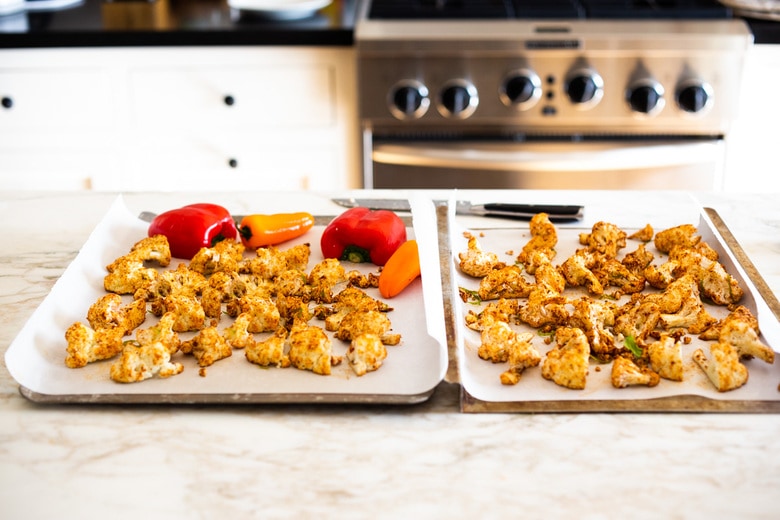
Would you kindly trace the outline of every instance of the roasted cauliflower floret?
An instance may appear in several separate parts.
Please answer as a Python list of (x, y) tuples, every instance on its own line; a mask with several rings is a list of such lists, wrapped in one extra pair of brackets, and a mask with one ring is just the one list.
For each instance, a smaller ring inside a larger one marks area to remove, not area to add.
[(466, 326), (472, 330), (481, 331), (496, 321), (502, 321), (508, 323), (516, 316), (520, 308), (519, 300), (513, 299), (508, 299), (502, 298), (498, 300), (488, 303), (479, 313), (469, 310), (465, 317)]
[(205, 312), (199, 300), (195, 297), (183, 296), (169, 296), (159, 301), (152, 304), (152, 312), (156, 315), (162, 315), (166, 313), (173, 313), (175, 317), (175, 321), (172, 329), (177, 332), (197, 331), (203, 328), (205, 324)]
[(689, 249), (699, 243), (701, 237), (697, 235), (698, 231), (696, 227), (690, 224), (684, 224), (678, 226), (663, 230), (657, 233), (653, 240), (656, 249), (664, 253), (668, 253), (676, 246), (681, 246)]
[(147, 237), (135, 243), (131, 248), (130, 253), (140, 260), (146, 261), (155, 262), (162, 267), (168, 266), (172, 259), (169, 243), (167, 237), (163, 235), (156, 235), (151, 237)]
[[(735, 348), (741, 358), (758, 358), (769, 364), (773, 364), (774, 360), (774, 351), (760, 341), (757, 326), (753, 327), (752, 315), (748, 317), (741, 313), (733, 312), (725, 318), (723, 323), (719, 329), (719, 341), (728, 343)], [(747, 309), (743, 307), (748, 313)]]
[(343, 359), (332, 354), (332, 344), (330, 339), (322, 328), (308, 325), (303, 322), (296, 322), (292, 327), (289, 338), (290, 348), (288, 354), (291, 365), (301, 370), (308, 370), (321, 375), (331, 375), (331, 366), (338, 365)]
[(114, 293), (109, 293), (98, 299), (89, 309), (87, 315), (87, 321), (93, 329), (117, 327), (123, 328), (125, 335), (130, 334), (134, 329), (142, 324), (146, 318), (146, 302), (143, 300), (133, 300), (130, 304), (124, 305), (120, 296)]
[(122, 383), (128, 383), (139, 382), (154, 377), (167, 378), (183, 372), (183, 365), (170, 361), (170, 355), (165, 346), (157, 342), (149, 344), (137, 346), (129, 344), (123, 349), (120, 358), (110, 366), (110, 378), (114, 381)]
[(207, 317), (214, 318), (219, 318), (222, 313), (222, 304), (239, 299), (247, 294), (247, 285), (244, 279), (236, 272), (220, 271), (212, 275), (208, 280), (207, 286), (203, 289), (201, 299), (201, 304)]
[(701, 368), (718, 391), (724, 392), (736, 389), (742, 386), (747, 382), (749, 374), (747, 369), (739, 360), (739, 354), (730, 344), (724, 341), (720, 341), (710, 344), (709, 348), (711, 356), (709, 360), (701, 348), (693, 352), (693, 358), (697, 365)]
[(220, 271), (238, 271), (239, 265), (242, 261), (245, 248), (242, 243), (231, 240), (224, 240), (216, 243), (213, 247), (202, 248), (194, 255), (189, 264), (190, 269), (207, 276)]
[(611, 286), (616, 287), (624, 294), (631, 294), (641, 292), (645, 287), (645, 279), (643, 275), (634, 273), (622, 263), (614, 258), (605, 258), (599, 262), (593, 272), (600, 280), (603, 286)]
[(511, 265), (500, 269), (495, 269), (490, 272), (481, 280), (477, 291), (480, 299), (484, 301), (493, 300), (501, 298), (518, 298), (527, 297), (531, 290), (536, 285), (526, 280), (519, 265)]
[(287, 269), (279, 274), (274, 280), (273, 285), (273, 292), (278, 295), (291, 296), (298, 296), (306, 299), (310, 298), (311, 287), (308, 283), (308, 277), (305, 272), (295, 269)]
[(467, 275), (476, 278), (481, 278), (487, 275), (491, 270), (501, 268), (505, 266), (495, 253), (482, 250), (476, 236), (469, 233), (465, 233), (466, 238), (468, 238), (467, 251), (458, 253), (460, 271)]
[(287, 331), (283, 326), (276, 330), (274, 334), (262, 341), (251, 341), (246, 345), (245, 356), (249, 362), (262, 366), (276, 366), (282, 368), (286, 368), (290, 366), (290, 359), (284, 352), (287, 339)]
[(312, 299), (319, 302), (328, 303), (332, 302), (334, 293), (336, 289), (336, 285), (346, 282), (347, 278), (345, 270), (337, 258), (328, 258), (320, 262), (313, 267), (309, 275), (309, 283), (311, 286), (311, 295)]
[(283, 296), (281, 295), (276, 298), (276, 304), (280, 317), (280, 322), (284, 324), (287, 329), (291, 328), (294, 322), (299, 321), (307, 322), (314, 316), (309, 306), (308, 300), (298, 296)]
[(638, 240), (644, 242), (648, 242), (652, 240), (654, 235), (654, 230), (652, 226), (648, 223), (642, 228), (638, 230), (632, 234), (627, 237), (631, 239)]
[(561, 327), (556, 330), (555, 338), (557, 346), (548, 352), (542, 364), (542, 376), (546, 379), (552, 381), (560, 386), (572, 389), (585, 389), (589, 367), (590, 348), (585, 334), (579, 328)]
[(627, 357), (621, 356), (614, 359), (611, 372), (611, 382), (613, 387), (618, 388), (623, 388), (636, 385), (644, 385), (650, 387), (656, 386), (660, 382), (660, 378), (658, 374), (646, 367), (641, 367)]
[(108, 274), (104, 278), (104, 288), (107, 292), (111, 292), (119, 294), (133, 294), (140, 289), (153, 282), (159, 275), (155, 269), (146, 267), (143, 261), (137, 259), (131, 255), (121, 257), (111, 264)]
[(247, 314), (249, 318), (248, 326), (247, 328), (249, 332), (256, 333), (267, 332), (276, 330), (280, 324), (281, 320), (281, 315), (278, 306), (273, 300), (266, 298), (250, 296), (244, 296), (239, 299), (231, 302), (227, 305), (227, 313), (231, 316), (238, 316), (241, 314)]
[(670, 260), (659, 265), (648, 265), (643, 272), (644, 277), (647, 283), (653, 287), (659, 289), (664, 289), (674, 282), (684, 271), (681, 265), (674, 261)]
[(560, 294), (565, 290), (566, 284), (566, 278), (549, 262), (537, 266), (533, 274), (537, 285), (543, 288), (549, 293), (554, 294)]
[(564, 324), (568, 321), (569, 315), (566, 305), (568, 301), (567, 298), (558, 294), (548, 292), (544, 287), (536, 286), (530, 292), (526, 305), (520, 307), (518, 315), (519, 320), (533, 327), (537, 328), (547, 326), (555, 326)]
[(400, 335), (389, 333), (391, 327), (391, 323), (388, 317), (383, 313), (373, 310), (357, 309), (349, 312), (340, 322), (338, 329), (335, 334), (335, 338), (345, 341), (350, 341), (356, 337), (363, 334), (374, 334), (380, 337), (385, 345), (397, 345), (400, 341)]
[(67, 343), (65, 365), (70, 368), (80, 368), (85, 366), (89, 363), (112, 358), (122, 351), (125, 331), (124, 327), (116, 327), (93, 329), (77, 321), (66, 330), (65, 337)]
[(663, 332), (659, 340), (651, 343), (647, 346), (647, 351), (650, 367), (662, 378), (674, 381), (683, 381), (683, 375), (682, 342)]
[(626, 254), (620, 262), (632, 273), (645, 279), (644, 272), (648, 265), (649, 267), (654, 259), (654, 254), (646, 249), (645, 244), (639, 244), (635, 250)]
[(579, 239), (580, 244), (586, 245), (588, 250), (592, 252), (604, 255), (608, 258), (616, 258), (619, 250), (626, 246), (626, 233), (615, 225), (607, 222), (599, 221), (593, 225), (591, 233), (581, 233)]
[(248, 329), (252, 317), (246, 313), (241, 313), (235, 318), (234, 322), (223, 331), (223, 335), (228, 343), (233, 347), (241, 349), (253, 344), (254, 340), (254, 336)]
[(670, 308), (680, 306), (670, 313), (661, 313), (658, 325), (667, 330), (677, 328), (685, 329), (688, 333), (695, 334), (701, 333), (717, 321), (706, 309), (700, 300), (698, 285), (688, 274), (668, 286), (657, 302), (660, 308)]
[(361, 334), (353, 338), (347, 350), (346, 355), (349, 365), (357, 376), (362, 376), (369, 372), (378, 370), (387, 356), (387, 350), (381, 339), (377, 334)]
[(509, 369), (500, 375), (500, 382), (504, 385), (514, 385), (518, 383), (522, 374), (525, 369), (534, 367), (539, 365), (541, 361), (541, 356), (537, 350), (532, 346), (531, 342), (533, 335), (529, 333), (516, 334), (516, 339), (509, 344), (508, 349), (508, 359)]
[(581, 298), (572, 302), (574, 310), (569, 320), (570, 325), (581, 329), (586, 335), (593, 356), (603, 361), (607, 361), (616, 355), (620, 349), (613, 334), (610, 329), (615, 322), (615, 307), (607, 302), (592, 300), (588, 298)]
[(181, 344), (181, 340), (178, 334), (173, 328), (176, 323), (177, 318), (176, 314), (172, 312), (167, 312), (161, 317), (157, 324), (146, 329), (141, 329), (136, 331), (136, 339), (139, 344), (144, 345), (155, 343), (161, 343), (168, 351), (172, 355), (176, 353), (179, 349)]
[(517, 334), (506, 322), (496, 321), (481, 331), (481, 343), (477, 351), (479, 358), (496, 363), (502, 363), (508, 360), (510, 345), (517, 340)]
[(558, 239), (557, 234), (557, 230), (554, 225), (549, 219), (548, 213), (538, 213), (531, 218), (529, 225), (531, 236), (530, 240), (524, 245), (520, 253), (517, 257), (517, 261), (524, 264), (529, 260), (529, 257), (534, 251), (543, 253), (551, 262), (555, 256), (555, 249)]
[(615, 323), (613, 329), (615, 333), (621, 334), (625, 337), (633, 337), (640, 346), (646, 345), (646, 339), (649, 335), (656, 327), (660, 319), (660, 310), (658, 304), (650, 299), (646, 299), (640, 294), (634, 294), (629, 302), (620, 307), (616, 312)]
[(595, 295), (602, 295), (604, 292), (603, 284), (592, 270), (596, 264), (594, 256), (588, 252), (583, 250), (579, 250), (573, 255), (566, 259), (559, 267), (561, 273), (564, 277), (569, 285), (576, 287), (579, 286), (584, 286), (589, 293)]
[(207, 367), (222, 359), (232, 356), (232, 350), (231, 346), (219, 332), (216, 326), (209, 326), (199, 331), (192, 339), (182, 342), (180, 350), (186, 354), (192, 354), (200, 367)]

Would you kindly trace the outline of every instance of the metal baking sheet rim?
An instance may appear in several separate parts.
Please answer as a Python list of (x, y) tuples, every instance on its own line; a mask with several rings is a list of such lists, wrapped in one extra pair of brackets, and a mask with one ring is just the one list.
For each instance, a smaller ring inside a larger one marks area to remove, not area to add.
[[(662, 412), (699, 413), (780, 413), (780, 401), (756, 400), (728, 400), (712, 399), (695, 395), (682, 395), (652, 399), (578, 400), (510, 401), (502, 402), (481, 400), (470, 394), (460, 382), (459, 360), (455, 335), (454, 293), (450, 285), (443, 282), (443, 292), (449, 361), (445, 381), (460, 385), (460, 410), (465, 413), (613, 413)], [(757, 294), (780, 322), (780, 303), (763, 278), (715, 209), (706, 207), (701, 210), (708, 217), (714, 228), (755, 288)], [(437, 212), (440, 240), (440, 256), (443, 281), (452, 277), (452, 252), (450, 246), (450, 217), (446, 207), (439, 207)]]

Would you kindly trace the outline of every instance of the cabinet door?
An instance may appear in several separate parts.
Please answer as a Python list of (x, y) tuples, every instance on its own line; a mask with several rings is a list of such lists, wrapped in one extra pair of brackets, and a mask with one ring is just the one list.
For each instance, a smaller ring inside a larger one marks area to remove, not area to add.
[(0, 73), (0, 98), (2, 102), (0, 109), (0, 132), (37, 131), (44, 133), (66, 129), (99, 129), (109, 127), (114, 119), (111, 101), (110, 81), (109, 76), (99, 71), (79, 70), (65, 72), (38, 70), (20, 70), (2, 69)]
[(243, 67), (206, 67), (168, 70), (154, 69), (135, 70), (130, 74), (136, 128), (151, 131), (162, 128), (173, 128), (196, 132), (220, 130), (254, 132), (260, 130), (301, 126), (308, 128), (324, 127), (335, 124), (335, 111), (334, 72), (329, 65), (273, 65), (254, 70)]
[(28, 150), (0, 150), (0, 190), (58, 190), (69, 191), (92, 190), (115, 190), (119, 188), (117, 169), (113, 156), (107, 153), (82, 150), (42, 149)]

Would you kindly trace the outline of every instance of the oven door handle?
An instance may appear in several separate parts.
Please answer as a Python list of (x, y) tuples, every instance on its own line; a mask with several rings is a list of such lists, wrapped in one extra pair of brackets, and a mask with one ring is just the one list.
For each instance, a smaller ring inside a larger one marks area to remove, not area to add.
[(705, 141), (655, 142), (650, 143), (600, 142), (535, 143), (415, 143), (411, 144), (375, 143), (372, 153), (372, 160), (380, 164), (475, 170), (520, 170), (530, 172), (612, 171), (663, 168), (713, 162), (721, 153), (721, 140), (714, 139)]

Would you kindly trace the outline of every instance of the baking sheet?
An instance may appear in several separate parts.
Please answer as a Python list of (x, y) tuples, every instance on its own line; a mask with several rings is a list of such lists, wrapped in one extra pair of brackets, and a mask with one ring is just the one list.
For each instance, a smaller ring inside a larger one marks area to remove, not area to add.
[[(448, 324), (451, 337), (451, 364), (458, 365), (455, 375), (451, 366), (448, 376), (449, 381), (455, 378), (462, 384), (462, 407), (464, 411), (769, 411), (780, 411), (780, 362), (769, 365), (758, 359), (745, 361), (750, 374), (748, 383), (739, 389), (723, 393), (717, 392), (700, 369), (691, 359), (691, 353), (706, 342), (695, 339), (683, 349), (685, 374), (683, 383), (663, 380), (655, 387), (630, 387), (616, 390), (610, 383), (611, 364), (599, 365), (592, 360), (585, 390), (573, 390), (561, 387), (541, 377), (541, 366), (525, 370), (517, 385), (505, 386), (500, 383), (499, 375), (508, 368), (506, 363), (496, 364), (480, 359), (476, 353), (480, 343), (480, 334), (465, 327), (464, 318), (469, 309), (478, 312), (484, 305), (465, 304), (458, 296), (458, 286), (476, 291), (479, 281), (463, 275), (457, 267), (458, 253), (467, 249), (467, 240), (463, 234), (467, 230), (478, 237), (482, 249), (494, 252), (510, 264), (530, 237), (527, 223), (491, 228), (468, 221), (471, 226), (464, 225), (464, 220), (450, 212), (447, 218), (450, 240), (448, 259), (452, 284), (445, 296), (451, 300), (452, 322)], [(704, 240), (717, 250), (726, 269), (739, 280), (746, 293), (742, 303), (758, 317), (762, 333), (762, 341), (777, 351), (780, 346), (780, 327), (776, 313), (758, 291), (750, 276), (735, 258), (734, 250), (739, 247), (730, 235), (730, 243), (719, 233), (711, 217), (719, 219), (713, 210), (700, 210), (698, 228)], [(579, 247), (578, 234), (591, 231), (593, 220), (579, 225), (559, 225), (557, 255), (553, 262), (557, 266)], [(554, 346), (545, 344), (544, 338), (527, 325), (513, 325), (514, 330), (535, 332), (533, 343), (543, 357)], [(663, 225), (650, 221), (656, 232), (688, 221), (680, 219), (671, 225), (667, 216), (681, 214), (673, 211), (658, 219)], [(646, 223), (637, 221), (627, 222), (605, 219), (621, 227), (630, 234)], [(709, 305), (708, 310), (717, 318), (729, 313), (724, 307)], [(620, 256), (635, 249), (639, 242), (629, 239)], [(567, 294), (574, 296), (585, 294), (582, 289), (567, 289)], [(650, 242), (647, 248), (656, 254), (656, 263), (662, 261)], [(772, 305), (778, 304), (772, 295)]]
[[(233, 355), (207, 368), (207, 377), (200, 377), (194, 357), (178, 353), (172, 358), (185, 366), (183, 373), (167, 379), (155, 378), (138, 383), (122, 384), (111, 381), (109, 375), (110, 360), (93, 363), (79, 370), (65, 367), (65, 330), (75, 321), (86, 322), (86, 314), (90, 305), (104, 294), (103, 283), (106, 265), (127, 252), (134, 243), (145, 236), (149, 224), (138, 219), (119, 197), (70, 265), (12, 343), (6, 353), (6, 364), (11, 374), (20, 385), (22, 394), (34, 401), (47, 402), (134, 402), (155, 403), (325, 402), (412, 403), (425, 400), (442, 379), (447, 363), (443, 326), (439, 259), (436, 251), (421, 251), (422, 277), (400, 295), (387, 302), (395, 309), (388, 314), (395, 332), (402, 334), (401, 345), (387, 347), (388, 355), (380, 369), (360, 377), (353, 373), (346, 359), (328, 377), (292, 368), (264, 368), (247, 362), (243, 350), (233, 349)], [(430, 200), (411, 200), (413, 224), (409, 229), (410, 236), (433, 244), (437, 239), (435, 211)], [(318, 243), (324, 225), (316, 225), (306, 236), (279, 246), (282, 250), (302, 242), (312, 243), (309, 270), (322, 259)], [(333, 339), (333, 351), (337, 356), (345, 354), (347, 343)], [(353, 267), (365, 272), (376, 270), (376, 266), (365, 264), (347, 264), (347, 270)], [(141, 328), (151, 327), (158, 320), (150, 314)], [(219, 323), (220, 330), (227, 327), (233, 320), (226, 316)], [(369, 294), (380, 298), (377, 289), (370, 289)], [(182, 339), (187, 339), (195, 333), (182, 333)], [(174, 259), (169, 268), (174, 268), (180, 261)], [(313, 319), (311, 323), (322, 326), (323, 322)], [(296, 206), (291, 193), (290, 207)], [(260, 340), (268, 334), (256, 334)]]

